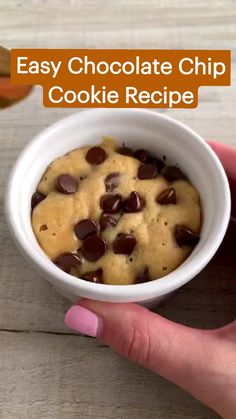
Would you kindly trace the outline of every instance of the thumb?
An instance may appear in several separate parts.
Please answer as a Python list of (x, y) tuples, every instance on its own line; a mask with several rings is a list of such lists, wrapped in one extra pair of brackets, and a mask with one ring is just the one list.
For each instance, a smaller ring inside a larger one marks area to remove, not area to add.
[[(152, 370), (180, 386), (211, 407), (216, 409), (217, 405), (216, 395), (218, 391), (219, 381), (217, 381), (219, 362), (217, 362), (218, 354), (217, 333), (213, 331), (196, 330), (182, 325), (176, 324), (136, 304), (112, 304), (86, 300), (81, 300), (79, 304), (70, 308), (65, 317), (65, 322), (67, 326), (80, 332), (91, 336), (95, 336), (116, 350), (122, 355)], [(222, 410), (222, 400), (220, 400), (219, 410)], [(221, 382), (221, 386), (225, 384)]]

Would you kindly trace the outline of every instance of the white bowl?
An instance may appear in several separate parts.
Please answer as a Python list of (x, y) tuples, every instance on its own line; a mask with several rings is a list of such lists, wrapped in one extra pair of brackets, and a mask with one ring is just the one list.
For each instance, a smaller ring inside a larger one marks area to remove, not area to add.
[[(26, 257), (30, 264), (63, 294), (73, 301), (81, 297), (112, 302), (138, 302), (146, 304), (158, 303), (161, 299), (188, 282), (204, 268), (216, 252), (225, 234), (230, 216), (230, 194), (228, 182), (223, 167), (213, 151), (199, 135), (183, 124), (164, 115), (141, 109), (94, 109), (80, 112), (64, 119), (49, 127), (30, 142), (20, 155), (13, 169), (7, 186), (5, 206), (7, 219), (11, 233), (22, 254)], [(133, 148), (145, 148), (157, 156), (166, 155), (169, 163), (177, 163), (183, 169), (200, 193), (204, 216), (200, 242), (184, 263), (171, 273), (160, 279), (141, 284), (119, 286), (89, 283), (65, 273), (53, 264), (40, 248), (31, 228), (30, 205), (31, 197), (40, 179), (48, 164), (56, 158), (75, 148), (100, 142), (102, 136), (111, 136)]]

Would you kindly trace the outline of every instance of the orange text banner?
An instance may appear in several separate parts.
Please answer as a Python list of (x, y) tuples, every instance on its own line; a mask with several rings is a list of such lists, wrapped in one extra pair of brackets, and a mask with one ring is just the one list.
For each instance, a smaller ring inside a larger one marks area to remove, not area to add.
[(135, 50), (59, 49), (12, 49), (11, 54), (11, 79), (14, 84), (34, 84), (43, 86), (43, 102), (46, 107), (124, 107), (175, 108), (195, 108), (198, 103), (198, 87), (203, 86), (226, 86), (230, 85), (231, 52), (227, 50)]

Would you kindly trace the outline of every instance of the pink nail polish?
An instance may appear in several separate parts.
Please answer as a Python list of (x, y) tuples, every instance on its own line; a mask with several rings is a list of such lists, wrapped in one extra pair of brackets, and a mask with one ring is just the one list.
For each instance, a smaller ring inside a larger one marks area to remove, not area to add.
[(75, 330), (80, 333), (93, 337), (98, 336), (98, 332), (101, 326), (101, 318), (91, 311), (79, 305), (75, 305), (70, 308), (67, 312), (65, 316), (64, 321), (67, 327), (71, 329)]

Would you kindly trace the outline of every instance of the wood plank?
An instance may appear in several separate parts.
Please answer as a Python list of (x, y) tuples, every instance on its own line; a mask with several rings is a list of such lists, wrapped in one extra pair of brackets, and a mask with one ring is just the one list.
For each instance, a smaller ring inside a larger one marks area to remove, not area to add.
[(150, 372), (119, 357), (109, 348), (100, 345), (96, 340), (81, 337), (50, 335), (39, 333), (10, 333), (0, 332), (0, 368), (1, 372), (0, 389), (0, 418), (7, 419), (75, 418), (88, 419), (162, 419), (166, 417), (170, 419), (194, 418), (199, 419), (213, 419), (217, 416), (186, 393)]

